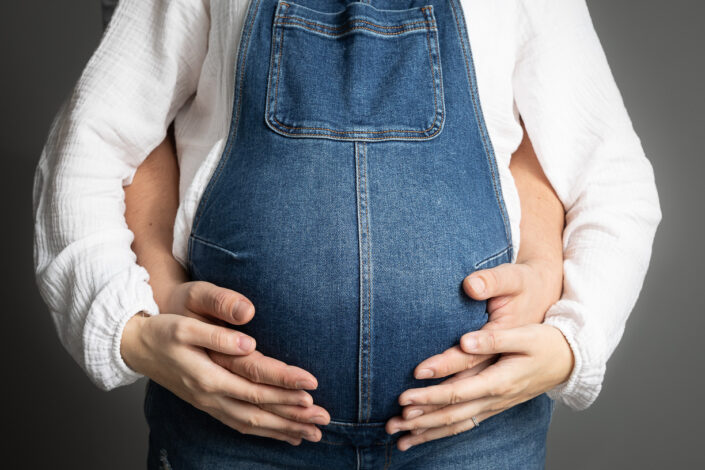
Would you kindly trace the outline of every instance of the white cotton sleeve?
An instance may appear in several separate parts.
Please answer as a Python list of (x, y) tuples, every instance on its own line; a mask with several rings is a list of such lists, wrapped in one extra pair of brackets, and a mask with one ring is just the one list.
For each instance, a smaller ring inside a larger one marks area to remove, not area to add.
[(600, 391), (607, 362), (622, 336), (626, 321), (635, 304), (648, 268), (654, 236), (661, 214), (652, 168), (636, 135), (593, 25), (584, 0), (533, 0), (525, 2), (527, 38), (518, 58), (513, 81), (516, 104), (544, 171), (566, 209), (566, 225), (564, 233), (564, 288), (562, 298), (547, 311), (545, 322), (561, 330), (571, 347), (576, 361), (569, 380), (549, 392), (549, 396), (560, 400), (573, 409), (584, 409), (594, 402)]
[(98, 387), (107, 390), (134, 382), (141, 376), (125, 364), (120, 353), (120, 341), (126, 321), (141, 310), (156, 315), (158, 310), (149, 285), (147, 271), (136, 263), (136, 256), (130, 247), (134, 236), (125, 223), (124, 185), (130, 184), (137, 167), (164, 138), (168, 126), (181, 106), (195, 92), (207, 46), (209, 23), (209, 6), (206, 0), (121, 0), (113, 18), (98, 47), (88, 62), (72, 92), (55, 117), (35, 172), (33, 198), (34, 232), (34, 265), (39, 291), (48, 307), (62, 344)]

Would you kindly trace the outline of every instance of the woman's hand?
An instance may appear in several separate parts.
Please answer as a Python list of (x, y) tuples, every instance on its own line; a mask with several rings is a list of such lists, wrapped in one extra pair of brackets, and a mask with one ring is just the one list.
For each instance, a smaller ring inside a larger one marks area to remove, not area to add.
[[(561, 289), (562, 268), (560, 260), (544, 260), (537, 259), (515, 264), (503, 264), (494, 268), (476, 271), (464, 279), (463, 288), (466, 294), (476, 300), (487, 300), (488, 321), (481, 330), (503, 329), (543, 322), (545, 311), (560, 297)], [(470, 369), (483, 363), (487, 365), (497, 357), (493, 355), (479, 354), (469, 354), (463, 350), (459, 344), (425, 360), (415, 367), (414, 375), (418, 379), (443, 377)]]
[[(400, 431), (421, 429), (421, 432), (401, 436), (396, 445), (402, 452), (414, 445), (452, 435), (471, 429), (474, 425), (471, 417), (476, 417), (480, 422), (513, 406), (535, 397), (566, 381), (573, 367), (573, 357), (571, 349), (561, 332), (551, 325), (533, 324), (509, 329), (481, 330), (465, 334), (461, 340), (462, 350), (470, 354), (492, 355), (502, 353), (497, 362), (491, 365), (484, 363), (464, 371), (437, 385), (423, 388), (406, 390), (399, 396), (399, 403), (406, 407), (404, 411), (405, 419), (396, 416), (388, 421), (386, 428), (390, 434)], [(442, 406), (425, 414), (424, 406)]]
[[(561, 296), (562, 260), (552, 257), (527, 259), (518, 264), (505, 264), (489, 269), (477, 271), (466, 277), (463, 282), (463, 288), (466, 294), (477, 300), (487, 300), (488, 321), (480, 331), (493, 331), (543, 322), (545, 311)], [(414, 374), (417, 379), (451, 377), (442, 383), (447, 384), (476, 375), (487, 368), (497, 360), (497, 354), (468, 351), (459, 344), (423, 361), (415, 368)], [(402, 414), (403, 420), (409, 420), (422, 414), (428, 415), (444, 407), (444, 404), (417, 404), (403, 407)], [(522, 370), (510, 368), (505, 379), (521, 381), (523, 377)], [(426, 436), (429, 440), (447, 435), (436, 431)], [(422, 434), (426, 428), (415, 428), (411, 434)], [(390, 420), (387, 429), (393, 428), (396, 417)], [(400, 440), (399, 447), (404, 441)]]
[(300, 444), (302, 438), (317, 442), (322, 436), (315, 424), (327, 424), (330, 419), (325, 409), (313, 404), (312, 397), (302, 389), (315, 389), (318, 383), (313, 375), (304, 370), (265, 356), (255, 350), (255, 339), (221, 324), (241, 324), (251, 320), (255, 308), (244, 296), (209, 283), (197, 281), (175, 285), (169, 297), (169, 305), (176, 313), (164, 313), (151, 317), (133, 316), (125, 326), (120, 350), (127, 365), (134, 370), (151, 378), (194, 406), (208, 413), (225, 424), (241, 432), (284, 440), (294, 445)]

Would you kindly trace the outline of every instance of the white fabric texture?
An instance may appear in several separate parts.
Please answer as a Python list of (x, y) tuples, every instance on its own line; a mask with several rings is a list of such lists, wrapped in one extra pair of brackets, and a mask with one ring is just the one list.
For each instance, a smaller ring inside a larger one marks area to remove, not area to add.
[[(235, 63), (248, 0), (122, 0), (101, 42), (68, 99), (55, 118), (36, 171), (34, 188), (35, 264), (38, 284), (63, 344), (96, 385), (106, 390), (134, 382), (141, 376), (126, 365), (120, 355), (120, 340), (125, 322), (139, 311), (158, 314), (145, 269), (138, 265), (130, 247), (133, 235), (124, 221), (124, 186), (130, 183), (137, 167), (164, 137), (173, 118), (181, 171), (180, 204), (175, 225), (173, 254), (185, 266), (188, 237), (197, 204), (223, 150), (230, 123)], [(564, 295), (546, 314), (546, 321), (564, 333), (576, 358), (569, 380), (548, 393), (574, 409), (586, 409), (599, 394), (607, 360), (618, 344), (647, 272), (654, 235), (661, 213), (652, 170), (630, 120), (591, 21), (585, 0), (461, 0), (471, 43), (483, 111), (497, 159), (515, 247), (518, 252), (520, 205), (508, 164), (523, 135), (518, 116), (522, 116), (542, 167), (567, 211), (564, 238)]]

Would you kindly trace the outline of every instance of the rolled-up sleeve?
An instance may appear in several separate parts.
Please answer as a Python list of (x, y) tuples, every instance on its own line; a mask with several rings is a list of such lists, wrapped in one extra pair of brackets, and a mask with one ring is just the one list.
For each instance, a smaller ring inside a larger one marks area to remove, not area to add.
[(626, 322), (640, 292), (649, 263), (655, 233), (661, 214), (652, 168), (644, 153), (641, 142), (634, 129), (596, 33), (584, 0), (544, 1), (525, 2), (527, 27), (525, 42), (518, 56), (514, 78), (515, 101), (543, 169), (566, 209), (566, 225), (564, 233), (564, 289), (562, 298), (547, 312), (545, 322), (561, 330), (574, 352), (575, 366), (568, 380), (549, 392), (549, 396), (560, 400), (574, 409), (584, 409), (592, 404), (600, 392), (607, 362), (622, 337)]
[(133, 236), (125, 221), (124, 186), (130, 183), (138, 166), (162, 140), (177, 111), (195, 91), (206, 51), (209, 26), (209, 6), (205, 0), (121, 0), (114, 17), (72, 92), (55, 117), (35, 172), (33, 199), (34, 225), (34, 265), (39, 291), (48, 307), (62, 344), (98, 387), (107, 390), (134, 382), (141, 376), (125, 364), (120, 353), (120, 342), (125, 322), (139, 311), (158, 314), (145, 269), (138, 265), (131, 247)]

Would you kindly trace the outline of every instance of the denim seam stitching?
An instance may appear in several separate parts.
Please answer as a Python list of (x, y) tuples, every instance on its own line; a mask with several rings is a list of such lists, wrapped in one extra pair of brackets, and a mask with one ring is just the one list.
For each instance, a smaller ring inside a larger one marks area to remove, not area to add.
[[(360, 322), (362, 323), (364, 305), (362, 299), (364, 294), (363, 274), (364, 270), (363, 261), (362, 234), (362, 215), (359, 186), (360, 185), (359, 158), (359, 142), (354, 142), (354, 148), (356, 175), (356, 193), (358, 232), (359, 269), (360, 270), (359, 277), (360, 313), (359, 311)], [(358, 344), (358, 420), (362, 421), (362, 363), (362, 347)]]
[[(439, 113), (438, 107), (437, 88), (435, 68), (431, 54), (431, 49), (430, 30), (427, 28), (427, 37), (429, 61), (433, 79), (434, 101), (434, 118), (431, 125), (426, 130), (407, 130), (393, 129), (377, 131), (342, 131), (321, 127), (289, 126), (279, 121), (276, 116), (276, 112), (278, 101), (278, 88), (279, 78), (281, 74), (281, 58), (283, 54), (283, 28), (281, 30), (280, 42), (278, 47), (279, 51), (279, 59), (276, 71), (277, 74), (274, 107), (271, 118), (284, 128), (293, 129), (326, 130), (334, 133), (347, 134), (373, 134), (399, 132), (402, 133), (426, 133), (432, 130), (436, 125)], [(420, 137), (409, 136), (408, 138), (415, 138), (417, 139), (430, 137), (436, 134), (440, 131), (440, 127), (434, 133), (428, 136)], [(300, 133), (300, 135), (319, 135), (314, 133)], [(442, 120), (444, 116), (444, 112), (440, 113)]]
[(315, 32), (333, 37), (337, 37), (345, 34), (348, 32), (356, 30), (365, 30), (373, 32), (376, 34), (390, 36), (399, 35), (403, 34), (407, 32), (428, 29), (427, 27), (421, 27), (409, 28), (402, 31), (392, 32), (387, 32), (377, 31), (371, 28), (366, 27), (362, 26), (353, 26), (346, 30), (335, 33), (331, 33), (324, 31), (317, 30), (311, 27), (307, 26), (294, 22), (285, 22), (279, 21), (276, 25), (289, 25), (294, 26), (305, 29)]
[[(270, 123), (273, 121), (280, 127), (296, 130), (302, 129), (327, 131), (337, 134), (360, 134), (364, 135), (371, 134), (398, 133), (417, 133), (428, 134), (423, 136), (398, 136), (407, 139), (429, 139), (439, 133), (443, 126), (444, 114), (444, 108), (439, 111), (438, 100), (439, 88), (436, 77), (436, 68), (441, 68), (432, 61), (431, 51), (432, 45), (430, 35), (432, 30), (436, 31), (436, 28), (423, 27), (427, 30), (427, 38), (429, 61), (432, 74), (432, 84), (434, 95), (434, 117), (432, 123), (427, 129), (418, 130), (391, 129), (375, 131), (342, 131), (324, 127), (290, 126), (283, 123), (276, 118), (276, 111), (278, 103), (278, 89), (279, 79), (281, 75), (281, 61), (283, 54), (283, 32), (284, 28), (280, 28), (280, 39), (274, 53), (278, 55), (277, 68), (270, 73), (270, 82), (271, 80), (271, 73), (276, 73), (276, 78), (274, 102), (274, 107), (271, 113), (267, 110), (267, 118)], [(325, 135), (324, 133), (302, 132), (290, 132), (285, 130), (279, 129), (280, 131), (289, 135), (308, 135), (312, 136)], [(365, 137), (363, 138), (374, 140), (388, 139), (390, 137), (385, 136), (381, 137)], [(428, 8), (422, 8), (426, 17), (430, 14)], [(269, 108), (269, 99), (272, 93), (267, 93), (267, 108)], [(282, 22), (275, 22), (275, 27)], [(434, 127), (438, 128), (430, 134)], [(440, 117), (440, 124), (436, 124)], [(340, 139), (347, 139), (344, 137), (337, 137)], [(288, 4), (282, 3), (288, 7)], [(356, 137), (346, 138), (351, 139)]]
[[(283, 19), (292, 20), (318, 27), (331, 30), (341, 30), (346, 24), (356, 22), (363, 23), (381, 29), (402, 29), (414, 24), (427, 24), (431, 25), (435, 24), (435, 20), (426, 20), (416, 21), (395, 25), (382, 25), (365, 20), (364, 19), (354, 18), (347, 21), (340, 26), (332, 26), (319, 22), (307, 20), (300, 17), (290, 15), (288, 16), (275, 16), (275, 19)], [(283, 24), (283, 22), (279, 22), (278, 23)]]
[(241, 259), (235, 253), (228, 249), (215, 243), (209, 241), (201, 237), (193, 234), (190, 236), (193, 240), (217, 250), (224, 252), (232, 257), (236, 259)]
[[(470, 84), (470, 93), (480, 132), (487, 159), (492, 159), (493, 154), (488, 147), (487, 137), (485, 133), (485, 129), (480, 120), (482, 117), (478, 107), (475, 87), (476, 85), (471, 72), (465, 45), (465, 38), (463, 34), (463, 29), (460, 24), (454, 3), (454, 0), (451, 0), (450, 2), (460, 37), (460, 41), (466, 66), (466, 70)], [(501, 196), (498, 187), (493, 163), (490, 160), (489, 164), (492, 176), (492, 180), (496, 198), (500, 206), (500, 211), (503, 221), (506, 239), (508, 240), (511, 248), (512, 244), (510, 232), (506, 215)]]
[(356, 422), (350, 422), (331, 419), (328, 423), (336, 426), (359, 427), (369, 428), (378, 427), (382, 427), (386, 425), (386, 422), (366, 422), (362, 423)]
[(367, 383), (367, 415), (366, 422), (369, 422), (371, 414), (371, 382), (372, 378), (371, 369), (372, 329), (373, 325), (372, 318), (372, 277), (371, 266), (372, 262), (371, 249), (370, 224), (370, 207), (367, 168), (368, 164), (367, 155), (367, 144), (362, 143), (363, 157), (363, 166), (365, 197), (365, 220), (367, 236), (367, 249), (368, 253), (367, 260), (367, 279), (368, 301), (367, 305), (368, 313), (368, 365), (367, 372), (369, 376)]
[(383, 470), (388, 470), (391, 464), (391, 447), (390, 442), (386, 442), (385, 445), (385, 461), (384, 465)]
[(512, 246), (508, 246), (496, 253), (485, 258), (474, 265), (474, 269), (478, 270), (481, 266), (490, 262), (497, 258), (498, 258), (510, 251), (511, 247)]

